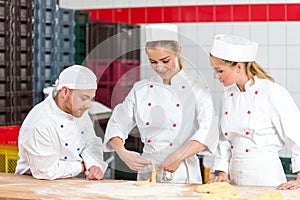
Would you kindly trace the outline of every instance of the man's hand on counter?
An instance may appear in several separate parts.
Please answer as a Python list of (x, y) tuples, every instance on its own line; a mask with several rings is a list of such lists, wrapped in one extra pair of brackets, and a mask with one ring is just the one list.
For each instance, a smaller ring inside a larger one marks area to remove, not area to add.
[(87, 180), (99, 180), (103, 179), (104, 175), (104, 174), (100, 168), (101, 167), (98, 167), (94, 165), (93, 166), (88, 169), (90, 170), (85, 171), (86, 179)]

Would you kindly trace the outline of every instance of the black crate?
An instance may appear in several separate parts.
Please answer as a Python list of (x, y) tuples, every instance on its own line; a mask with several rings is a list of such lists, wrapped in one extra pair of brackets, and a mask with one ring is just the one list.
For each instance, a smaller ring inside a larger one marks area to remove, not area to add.
[(10, 29), (10, 25), (9, 20), (1, 20), (0, 18), (0, 35), (5, 36), (9, 36), (11, 34), (9, 30)]
[(17, 91), (21, 91), (21, 81), (20, 77), (6, 77), (6, 79), (1, 81), (0, 82), (0, 96), (4, 96), (7, 95), (7, 92)]
[(31, 8), (32, 10), (33, 6), (33, 1), (31, 0), (20, 0), (20, 4), (22, 8)]
[(24, 52), (29, 51), (33, 52), (32, 51), (32, 49), (33, 41), (31, 37), (30, 38), (26, 37), (21, 37), (20, 40), (20, 50), (22, 51), (26, 51)]
[(33, 70), (32, 62), (31, 61), (31, 65), (25, 66), (21, 66), (20, 70), (21, 78), (22, 81), (27, 80), (31, 80), (32, 82)]
[(33, 66), (32, 65), (32, 52), (30, 48), (28, 51), (24, 51), (20, 53), (20, 66), (29, 67)]
[(0, 2), (0, 19), (5, 20), (8, 18), (9, 18), (10, 14), (10, 1), (7, 0), (5, 1)]
[(28, 23), (32, 24), (33, 15), (33, 11), (32, 6), (30, 7), (21, 8), (20, 13), (20, 18), (21, 22)]
[(1, 111), (0, 114), (0, 125), (20, 125), (23, 121), (28, 112), (32, 109), (32, 106), (20, 106), (18, 107), (7, 107), (5, 111)]
[(11, 46), (9, 44), (9, 38), (11, 37), (5, 36), (0, 36), (0, 51), (3, 50), (1, 51), (6, 51), (6, 50), (11, 48)]

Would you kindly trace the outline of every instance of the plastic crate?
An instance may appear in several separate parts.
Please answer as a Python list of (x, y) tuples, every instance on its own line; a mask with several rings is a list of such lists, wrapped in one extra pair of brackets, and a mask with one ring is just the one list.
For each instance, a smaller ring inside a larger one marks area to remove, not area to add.
[(16, 168), (17, 162), (19, 158), (18, 153), (18, 147), (16, 146), (0, 145), (0, 172), (3, 173), (14, 173)]
[(14, 126), (0, 126), (0, 145), (18, 146), (18, 136), (20, 128), (20, 126), (18, 125)]
[(98, 59), (100, 60), (87, 60), (86, 62), (86, 66), (94, 72), (99, 82), (98, 84), (102, 85), (113, 84), (113, 79), (112, 81), (113, 75), (113, 70), (112, 72), (113, 64), (113, 60), (104, 60)]
[(81, 24), (79, 25), (87, 24), (89, 22), (89, 18), (90, 14), (89, 12), (79, 11), (76, 10), (74, 14), (74, 20), (76, 24)]

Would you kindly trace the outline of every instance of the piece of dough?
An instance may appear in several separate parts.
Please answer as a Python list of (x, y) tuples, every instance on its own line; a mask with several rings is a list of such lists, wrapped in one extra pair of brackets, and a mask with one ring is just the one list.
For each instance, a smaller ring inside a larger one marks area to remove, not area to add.
[(256, 196), (258, 197), (247, 199), (250, 200), (283, 200), (283, 195), (279, 192), (271, 191), (267, 191), (258, 195)]
[(152, 186), (156, 184), (156, 170), (155, 165), (153, 161), (151, 161), (152, 171), (150, 179), (149, 179), (145, 181), (136, 181), (134, 185), (139, 186), (143, 186), (148, 185)]
[(206, 195), (200, 198), (202, 199), (223, 200), (229, 200), (242, 197), (242, 195), (236, 191), (235, 187), (226, 182), (213, 182), (215, 183), (205, 184), (196, 187), (195, 191), (199, 193), (204, 193), (209, 194), (211, 195)]
[(296, 195), (298, 196), (291, 197), (287, 200), (300, 200), (300, 195)]

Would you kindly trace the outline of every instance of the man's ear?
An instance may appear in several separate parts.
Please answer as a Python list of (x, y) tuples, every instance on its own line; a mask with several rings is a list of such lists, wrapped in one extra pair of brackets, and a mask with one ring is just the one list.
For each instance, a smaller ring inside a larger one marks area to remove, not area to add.
[(61, 95), (64, 97), (68, 96), (70, 92), (69, 88), (68, 88), (65, 86), (64, 85), (61, 89)]

